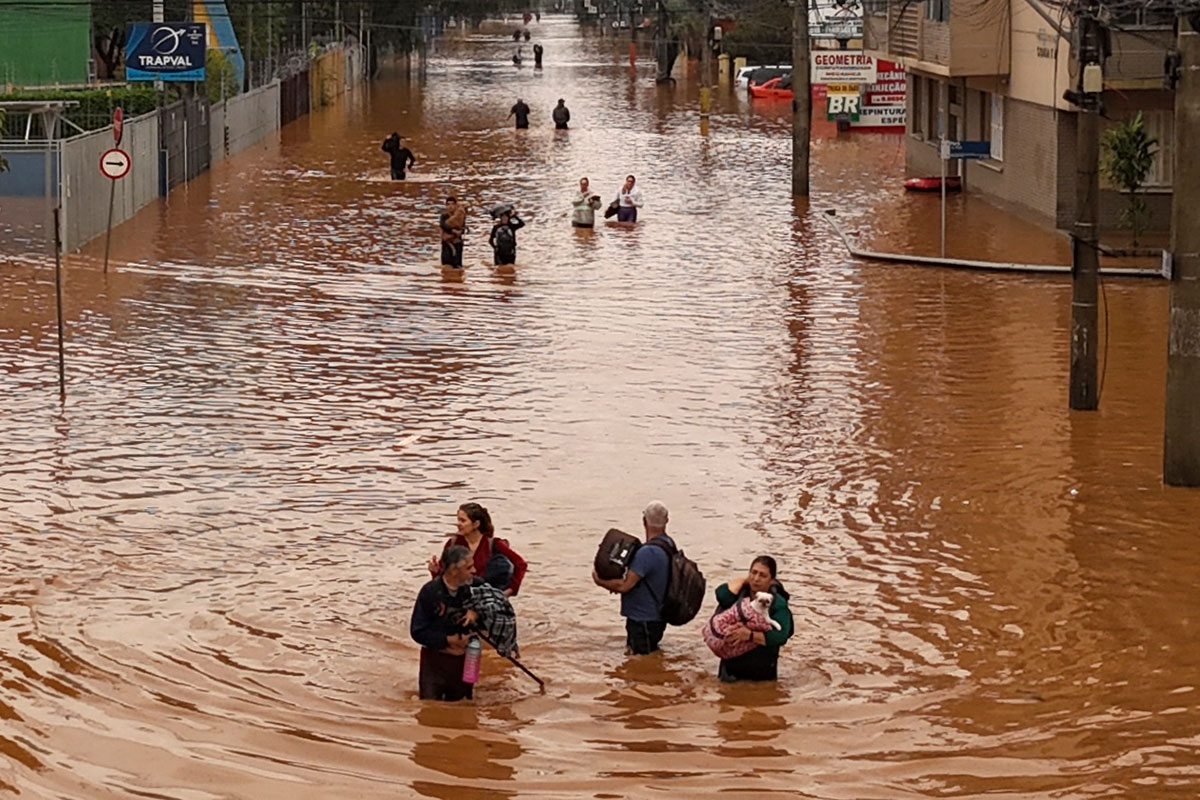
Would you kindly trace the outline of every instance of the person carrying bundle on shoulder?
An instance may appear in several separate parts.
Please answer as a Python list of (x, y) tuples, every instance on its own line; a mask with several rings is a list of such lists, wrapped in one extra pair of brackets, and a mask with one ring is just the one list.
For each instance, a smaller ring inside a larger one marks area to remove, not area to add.
[[(621, 577), (603, 578), (599, 573), (600, 553), (597, 557), (597, 568), (593, 568), (593, 581), (597, 585), (621, 596), (621, 614), (626, 618), (627, 652), (638, 655), (648, 654), (658, 650), (667, 625), (685, 625), (694, 618), (704, 600), (705, 580), (694, 561), (689, 560), (666, 532), (669, 513), (661, 502), (655, 501), (647, 505), (643, 512), (645, 543), (633, 549), (632, 556)], [(614, 530), (609, 532), (628, 539), (635, 538)]]
[(492, 229), (489, 241), (494, 251), (494, 264), (498, 266), (515, 264), (517, 246), (515, 232), (526, 225), (516, 214), (510, 205), (493, 210), (493, 216), (498, 218)]

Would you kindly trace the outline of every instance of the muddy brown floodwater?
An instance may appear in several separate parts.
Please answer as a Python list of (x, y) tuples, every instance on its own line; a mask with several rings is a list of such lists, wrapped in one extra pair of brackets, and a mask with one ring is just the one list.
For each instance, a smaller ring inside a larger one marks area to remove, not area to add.
[[(67, 260), (69, 401), (57, 405), (51, 271), (42, 254), (5, 259), (0, 274), (0, 525), (0, 792), (27, 798), (505, 798), (788, 797), (851, 800), (964, 797), (1194, 799), (1200, 792), (1199, 492), (1161, 487), (1166, 287), (1150, 282), (1108, 281), (1109, 349), (1100, 412), (1067, 413), (1069, 283), (1061, 277), (980, 274), (854, 262), (819, 216), (830, 205), (872, 244), (931, 251), (937, 244), (936, 199), (902, 196), (902, 137), (818, 132), (811, 206), (790, 200), (788, 107), (726, 98), (702, 136), (690, 86), (656, 89), (647, 63), (631, 76), (621, 44), (583, 35), (569, 19), (547, 17), (534, 29), (546, 48), (546, 70), (514, 69), (502, 25), (441, 44), (424, 85), (388, 76), (181, 189), (119, 229), (108, 278), (99, 271), (102, 242)], [(778, 556), (798, 624), (775, 686), (721, 685), (696, 623), (668, 631), (662, 656), (626, 658), (616, 600), (589, 583), (593, 548), (608, 526), (637, 530), (641, 506), (657, 497), (671, 508), (673, 533), (717, 585), (764, 551)], [(488, 656), (477, 703), (448, 708), (415, 699), (417, 649), (406, 634), (412, 601), (461, 501), (480, 500), (532, 567), (518, 602), (525, 662), (549, 681), (545, 695), (515, 669)], [(476, 216), (462, 284), (441, 282), (432, 225), (442, 197), (453, 191), (484, 205), (512, 200), (526, 216), (515, 277), (486, 267), (486, 225)], [(1063, 262), (1064, 242), (967, 196), (952, 208), (953, 246), (978, 255)], [(607, 197), (631, 171), (647, 195), (638, 229), (573, 233), (566, 203), (581, 174)], [(379, 141), (394, 128), (409, 136), (419, 164), (408, 183), (387, 182)], [(513, 132), (504, 117), (519, 94), (535, 109), (530, 131)], [(574, 114), (570, 133), (554, 134), (547, 117), (560, 95)]]

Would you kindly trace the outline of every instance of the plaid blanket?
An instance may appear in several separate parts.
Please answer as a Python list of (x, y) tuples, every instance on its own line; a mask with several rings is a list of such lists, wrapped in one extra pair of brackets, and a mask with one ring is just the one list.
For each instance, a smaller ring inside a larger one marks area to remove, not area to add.
[(502, 657), (517, 655), (517, 627), (515, 613), (508, 598), (503, 592), (488, 584), (481, 582), (468, 587), (469, 597), (466, 602), (466, 608), (474, 609), (479, 616), (479, 627), (483, 635), (488, 638)]

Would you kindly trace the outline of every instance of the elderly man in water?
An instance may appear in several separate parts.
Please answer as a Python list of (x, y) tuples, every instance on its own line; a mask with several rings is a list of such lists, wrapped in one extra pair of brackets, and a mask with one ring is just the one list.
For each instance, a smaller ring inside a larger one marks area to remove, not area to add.
[(456, 701), (473, 698), (473, 685), (462, 680), (464, 663), (470, 628), (478, 618), (473, 610), (464, 610), (474, 572), (474, 564), (468, 547), (454, 546), (445, 550), (441, 559), (442, 573), (424, 585), (417, 596), (410, 625), (411, 636), (420, 645), (419, 694), (421, 699)]

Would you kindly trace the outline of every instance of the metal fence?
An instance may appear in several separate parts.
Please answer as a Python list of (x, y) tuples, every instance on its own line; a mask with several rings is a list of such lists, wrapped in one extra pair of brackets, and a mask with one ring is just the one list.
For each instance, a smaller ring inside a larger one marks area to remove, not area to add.
[(309, 72), (305, 70), (289, 76), (281, 81), (280, 92), (280, 124), (283, 126), (309, 113), (310, 109), (310, 102)]
[(161, 155), (159, 189), (161, 195), (165, 197), (173, 187), (193, 179), (209, 168), (211, 156), (209, 136), (208, 102), (206, 98), (196, 97), (181, 100), (160, 110), (160, 121), (159, 126)]
[(130, 155), (131, 167), (129, 174), (114, 183), (99, 172), (100, 155), (113, 146), (111, 127), (62, 142), (62, 238), (64, 250), (74, 250), (105, 231), (108, 219), (108, 198), (110, 190), (115, 189), (113, 219), (114, 226), (128, 219), (158, 196), (159, 119), (157, 112), (126, 120), (121, 148)]

